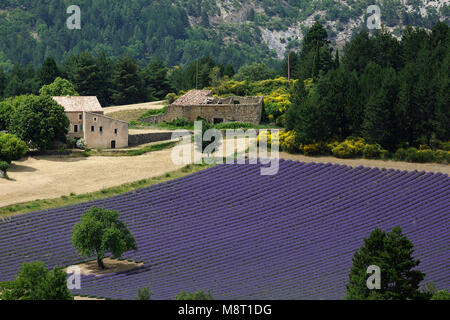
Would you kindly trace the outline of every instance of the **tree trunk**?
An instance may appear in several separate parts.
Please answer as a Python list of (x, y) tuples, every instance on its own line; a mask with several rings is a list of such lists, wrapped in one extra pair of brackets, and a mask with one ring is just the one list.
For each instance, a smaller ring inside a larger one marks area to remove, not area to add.
[(101, 257), (99, 256), (97, 256), (97, 261), (99, 268), (101, 268), (103, 271), (105, 268), (105, 267)]

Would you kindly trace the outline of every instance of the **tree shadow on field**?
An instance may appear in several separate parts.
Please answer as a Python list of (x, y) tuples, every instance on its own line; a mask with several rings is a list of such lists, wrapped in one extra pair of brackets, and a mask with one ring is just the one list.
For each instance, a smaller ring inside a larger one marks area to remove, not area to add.
[(82, 161), (86, 160), (90, 157), (85, 157), (81, 156), (77, 157), (73, 157), (52, 155), (48, 155), (44, 156), (39, 156), (33, 157), (37, 160), (43, 160), (55, 162), (63, 162), (70, 163)]
[(28, 166), (19, 164), (13, 162), (13, 163), (8, 171), (9, 172), (15, 172), (13, 173), (22, 172), (33, 172), (37, 171), (37, 169), (33, 167)]

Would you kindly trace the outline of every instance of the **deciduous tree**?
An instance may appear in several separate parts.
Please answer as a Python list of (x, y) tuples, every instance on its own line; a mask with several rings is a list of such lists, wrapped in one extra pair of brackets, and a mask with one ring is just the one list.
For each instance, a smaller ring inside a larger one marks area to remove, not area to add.
[(119, 220), (119, 212), (96, 207), (93, 207), (81, 216), (81, 222), (76, 224), (73, 229), (73, 234), (72, 241), (74, 246), (79, 250), (82, 255), (87, 256), (96, 255), (98, 265), (101, 269), (105, 269), (103, 261), (107, 252), (111, 252), (114, 259), (119, 257), (125, 252), (131, 250), (137, 250), (136, 241), (127, 227), (123, 222)]

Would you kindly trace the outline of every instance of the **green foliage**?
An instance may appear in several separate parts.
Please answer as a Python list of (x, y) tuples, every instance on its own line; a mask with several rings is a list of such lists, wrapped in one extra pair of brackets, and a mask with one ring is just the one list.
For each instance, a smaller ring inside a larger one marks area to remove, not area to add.
[(9, 163), (5, 161), (0, 160), (0, 175), (1, 173), (0, 177), (2, 176), (6, 178), (7, 178), (7, 171), (10, 167), (10, 163)]
[(9, 131), (14, 134), (33, 148), (35, 147), (41, 150), (45, 150), (54, 146), (56, 141), (65, 141), (68, 128), (70, 123), (66, 115), (63, 107), (59, 105), (49, 96), (38, 96), (30, 95), (17, 98), (13, 101), (14, 108), (14, 112), (12, 116)]
[(169, 81), (168, 76), (168, 69), (163, 63), (161, 59), (152, 60), (142, 71), (144, 83), (148, 91), (147, 96), (147, 100), (151, 100), (153, 99), (160, 100), (165, 98), (166, 94), (172, 90), (172, 87)]
[(1, 102), (0, 100), (0, 131), (3, 130), (7, 130), (9, 126), (11, 118), (11, 116), (13, 113), (13, 107), (10, 103), (6, 102)]
[(410, 147), (406, 149), (404, 148), (400, 148), (395, 152), (393, 156), (395, 160), (411, 162), (417, 162), (422, 163), (431, 162), (450, 163), (450, 151), (438, 150), (425, 149), (419, 150), (414, 147)]
[[(349, 136), (361, 136), (369, 143), (374, 145), (378, 144), (383, 148), (393, 152), (405, 143), (409, 146), (417, 147), (422, 144), (432, 145), (434, 140), (448, 141), (450, 136), (450, 84), (449, 80), (450, 68), (450, 53), (449, 49), (450, 29), (445, 23), (437, 23), (429, 36), (425, 31), (407, 28), (403, 40), (397, 40), (384, 29), (371, 36), (364, 30), (345, 46), (342, 61), (338, 66), (335, 61), (332, 68), (316, 71), (312, 87), (308, 89), (295, 87), (291, 94), (292, 105), (286, 114), (285, 126), (287, 130), (295, 129), (299, 143), (310, 144), (316, 141), (328, 141), (336, 136), (341, 140)], [(305, 41), (303, 52), (309, 48), (314, 53), (314, 43), (322, 43), (327, 38), (318, 24)], [(414, 155), (410, 152), (411, 161), (438, 161), (431, 151), (423, 151)], [(350, 147), (341, 146), (342, 155), (353, 156)], [(323, 59), (315, 46), (315, 62), (321, 64)], [(299, 59), (301, 65), (307, 64), (309, 59)], [(446, 153), (439, 153), (439, 158), (445, 158)], [(312, 73), (305, 69), (304, 76)], [(368, 157), (376, 157), (367, 153)]]
[(115, 104), (120, 105), (131, 104), (140, 102), (143, 98), (144, 85), (139, 66), (129, 56), (124, 56), (119, 59), (116, 65), (115, 71), (113, 77), (113, 93), (112, 97)]
[(41, 95), (54, 96), (67, 96), (65, 95), (74, 96), (79, 96), (79, 95), (72, 84), (68, 80), (57, 77), (51, 84), (45, 85), (39, 90), (39, 94)]
[(0, 300), (73, 300), (73, 295), (68, 291), (66, 277), (67, 275), (61, 267), (56, 267), (52, 270), (49, 271), (43, 262), (33, 262), (31, 263), (24, 263), (14, 281), (0, 283)]
[(144, 288), (138, 288), (138, 293), (136, 299), (137, 300), (151, 300), (152, 293), (149, 289), (148, 287)]
[(450, 300), (450, 294), (448, 290), (441, 290), (439, 291), (431, 297), (431, 300)]
[[(203, 119), (199, 118), (198, 117), (197, 121), (201, 121), (201, 131), (197, 132), (195, 132), (195, 137), (196, 144), (195, 142), (195, 147), (199, 152), (204, 153), (206, 148), (211, 144), (215, 142), (217, 142), (220, 146), (221, 142), (222, 141), (216, 141), (214, 140), (208, 141), (204, 139), (206, 131), (213, 129), (213, 125)], [(216, 139), (215, 136), (214, 139)]]
[(164, 108), (158, 109), (150, 109), (146, 111), (143, 115), (138, 118), (140, 119), (144, 119), (153, 115), (157, 115), (165, 113), (167, 109), (167, 106), (162, 107)]
[(237, 129), (254, 128), (254, 126), (252, 123), (238, 122), (229, 122), (227, 123), (222, 123), (214, 125), (214, 128), (221, 130), (230, 129)]
[(134, 238), (123, 222), (119, 220), (119, 212), (96, 207), (92, 207), (85, 213), (81, 216), (81, 222), (75, 225), (73, 229), (73, 235), (72, 240), (74, 247), (78, 249), (82, 255), (87, 256), (96, 255), (98, 266), (103, 269), (105, 268), (102, 261), (106, 253), (110, 252), (114, 258), (119, 258), (125, 252), (129, 250), (137, 250), (136, 242)]
[[(359, 251), (354, 254), (353, 260), (353, 265), (350, 271), (346, 299), (353, 300), (379, 299), (390, 300), (422, 299), (426, 296), (419, 291), (419, 284), (423, 280), (425, 275), (419, 270), (413, 270), (419, 265), (420, 261), (413, 258), (414, 247), (410, 240), (403, 234), (401, 227), (394, 227), (392, 231), (387, 233), (377, 228), (370, 234), (369, 238), (364, 239), (364, 244)], [(366, 272), (369, 265), (375, 265), (379, 267), (381, 271), (381, 289), (376, 289), (375, 294), (367, 288), (366, 281), (369, 276)]]
[(58, 67), (56, 61), (51, 57), (47, 57), (44, 61), (40, 69), (39, 71), (38, 69), (37, 75), (39, 79), (39, 83), (41, 86), (48, 85), (55, 81), (55, 79), (56, 79), (61, 76), (61, 72)]
[(174, 298), (177, 300), (213, 300), (213, 298), (210, 292), (206, 293), (203, 291), (199, 291), (191, 293), (189, 292), (182, 291)]
[(10, 164), (13, 160), (18, 160), (26, 154), (28, 150), (26, 143), (13, 134), (0, 133), (0, 160), (6, 162)]
[(255, 63), (250, 65), (245, 65), (240, 68), (238, 72), (234, 75), (234, 79), (238, 81), (257, 81), (269, 79), (274, 78), (275, 74), (274, 70), (271, 69), (266, 65), (262, 63)]

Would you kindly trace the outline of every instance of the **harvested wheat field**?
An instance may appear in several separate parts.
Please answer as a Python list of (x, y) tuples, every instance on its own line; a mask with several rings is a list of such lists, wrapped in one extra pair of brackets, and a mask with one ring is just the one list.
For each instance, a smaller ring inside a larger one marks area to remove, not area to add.
[[(13, 163), (8, 173), (10, 180), (0, 179), (0, 207), (40, 199), (46, 199), (57, 198), (71, 193), (80, 194), (97, 191), (148, 178), (159, 176), (182, 168), (185, 164), (174, 164), (171, 157), (172, 149), (150, 152), (140, 156), (130, 156), (118, 157), (98, 156), (74, 158), (55, 156), (35, 156), (22, 159)], [(226, 155), (234, 154), (234, 149), (223, 153)], [(191, 144), (191, 154), (193, 155), (193, 144)]]
[(167, 101), (163, 100), (161, 101), (157, 101), (138, 104), (127, 105), (117, 106), (107, 107), (103, 108), (104, 113), (105, 115), (109, 115), (111, 113), (122, 111), (133, 110), (137, 110), (141, 109), (145, 110), (154, 109), (160, 109), (164, 107), (167, 103)]

